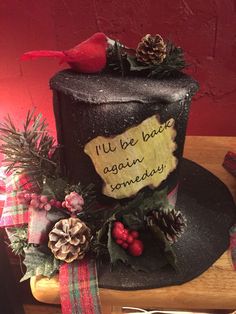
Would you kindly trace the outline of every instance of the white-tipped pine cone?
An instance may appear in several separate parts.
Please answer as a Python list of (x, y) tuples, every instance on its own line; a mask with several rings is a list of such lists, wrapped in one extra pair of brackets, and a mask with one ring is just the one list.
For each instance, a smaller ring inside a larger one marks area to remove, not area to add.
[(57, 260), (58, 259), (70, 263), (74, 261), (74, 260), (78, 260), (83, 259), (85, 254), (88, 250), (91, 238), (91, 230), (87, 227), (85, 223), (80, 220), (81, 219), (71, 217), (67, 219), (63, 219), (56, 223), (52, 230), (49, 234), (49, 241), (48, 245)]
[(165, 236), (167, 240), (171, 243), (172, 243), (176, 242), (178, 238), (182, 235), (187, 224), (186, 218), (183, 215), (180, 211), (173, 208), (164, 208), (157, 211), (152, 211), (152, 212), (147, 218), (147, 223), (149, 226), (156, 225), (158, 226)]
[(161, 36), (157, 34), (157, 35), (153, 36), (149, 34), (148, 34), (144, 37), (143, 37), (136, 50), (136, 57), (138, 61), (148, 65), (156, 65), (161, 64), (166, 57), (167, 52), (165, 43)]

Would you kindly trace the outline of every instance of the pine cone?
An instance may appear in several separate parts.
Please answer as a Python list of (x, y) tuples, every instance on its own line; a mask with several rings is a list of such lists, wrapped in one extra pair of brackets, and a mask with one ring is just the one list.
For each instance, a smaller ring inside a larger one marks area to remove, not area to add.
[(166, 56), (166, 45), (164, 41), (160, 35), (150, 36), (152, 35), (148, 34), (144, 37), (143, 37), (136, 50), (136, 57), (138, 61), (148, 65), (157, 65), (162, 63)]
[(70, 263), (75, 260), (78, 259), (78, 260), (83, 259), (84, 256), (89, 247), (89, 245), (91, 238), (91, 232), (89, 228), (80, 219), (76, 218), (71, 218), (67, 219), (63, 219), (56, 223), (52, 230), (49, 234), (49, 241), (48, 245), (55, 257), (60, 260)]
[(164, 234), (167, 240), (171, 243), (172, 243), (176, 242), (178, 238), (182, 235), (186, 226), (186, 219), (182, 214), (181, 212), (176, 210), (173, 208), (164, 208), (166, 209), (161, 209), (158, 211), (152, 211), (152, 212), (147, 218), (147, 224), (151, 226), (152, 225), (157, 225)]

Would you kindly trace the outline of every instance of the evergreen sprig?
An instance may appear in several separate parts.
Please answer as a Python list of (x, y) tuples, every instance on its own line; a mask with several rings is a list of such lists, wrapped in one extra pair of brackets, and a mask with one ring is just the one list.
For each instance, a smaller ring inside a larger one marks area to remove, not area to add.
[(169, 42), (168, 41), (166, 47), (167, 51), (167, 55), (163, 62), (159, 65), (153, 68), (150, 72), (148, 76), (150, 77), (159, 76), (166, 76), (170, 75), (174, 72), (180, 71), (184, 69), (187, 65), (184, 59), (184, 55), (183, 51), (180, 47), (176, 47), (173, 43)]
[(23, 227), (13, 228), (8, 228), (8, 237), (10, 241), (9, 246), (14, 254), (19, 255), (24, 255), (24, 249), (28, 247), (29, 247), (28, 240), (28, 228), (25, 226), (21, 226)]
[(182, 70), (187, 67), (186, 63), (184, 59), (184, 55), (183, 50), (179, 47), (175, 46), (172, 42), (168, 41), (166, 44), (166, 57), (161, 64), (145, 64), (137, 60), (136, 53), (135, 49), (133, 49), (126, 47), (119, 42), (115, 41), (114, 45), (109, 47), (108, 54), (107, 71), (115, 72), (124, 76), (130, 76), (135, 75), (146, 77), (158, 78), (167, 77), (173, 75), (177, 72)]
[(30, 176), (34, 182), (35, 182), (41, 187), (44, 176), (54, 176), (56, 169), (56, 163), (48, 157), (54, 146), (54, 139), (48, 134), (47, 129), (48, 126), (41, 114), (37, 115), (34, 115), (34, 111), (29, 111), (27, 115), (25, 124), (23, 126), (23, 130), (17, 129), (9, 115), (2, 124), (0, 122), (0, 139), (2, 143), (0, 151), (4, 156), (3, 164), (4, 162), (7, 172), (17, 171), (19, 173), (23, 173)]
[(129, 68), (129, 64), (127, 58), (127, 54), (126, 47), (123, 46), (119, 41), (115, 41), (114, 44), (109, 47), (108, 54), (108, 61), (107, 63), (108, 67), (107, 71), (117, 72), (124, 76), (127, 74)]

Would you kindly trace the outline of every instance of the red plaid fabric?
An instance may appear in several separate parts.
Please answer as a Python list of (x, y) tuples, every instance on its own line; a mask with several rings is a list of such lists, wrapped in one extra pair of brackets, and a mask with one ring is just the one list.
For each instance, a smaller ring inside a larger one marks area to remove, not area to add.
[(236, 153), (231, 152), (229, 151), (225, 156), (223, 164), (224, 168), (233, 175), (236, 176)]
[(62, 310), (63, 314), (97, 314), (101, 313), (101, 309), (99, 297), (97, 277), (95, 260), (91, 258), (84, 258), (83, 260), (74, 262), (69, 264), (65, 263), (60, 267), (59, 276), (60, 290), (60, 294)]
[(2, 214), (0, 220), (0, 227), (8, 227), (20, 225), (28, 223), (29, 217), (28, 206), (20, 203), (17, 197), (17, 193), (19, 193), (19, 191), (32, 189), (32, 185), (27, 177), (22, 175), (10, 174), (12, 175), (7, 176), (5, 182), (6, 180), (6, 185), (5, 189), (6, 193), (6, 197), (3, 208)]
[(5, 202), (6, 197), (5, 193), (1, 193), (0, 191), (0, 217), (1, 217), (3, 209)]
[(28, 242), (32, 244), (42, 244), (48, 241), (48, 227), (51, 223), (47, 216), (47, 212), (44, 210), (35, 210), (34, 208), (30, 207), (29, 208), (29, 214), (28, 235)]
[[(77, 261), (71, 264), (64, 263), (60, 268), (59, 275), (61, 302), (63, 314), (100, 314), (100, 305), (98, 291), (96, 267), (95, 261), (89, 258), (85, 258), (81, 261)], [(30, 243), (39, 244), (45, 241), (47, 236), (47, 227), (50, 222), (47, 218), (47, 212), (45, 211), (35, 210), (29, 206), (21, 203), (17, 196), (18, 192), (24, 190), (31, 190), (34, 188), (26, 176), (13, 175), (6, 177), (6, 188), (4, 182), (0, 182), (2, 190), (7, 196), (5, 201), (3, 196), (4, 203), (2, 215), (0, 221), (0, 227), (7, 227), (16, 226), (28, 223), (28, 242)], [(1, 205), (1, 197), (0, 199), (0, 207)]]
[(4, 206), (6, 195), (6, 189), (5, 182), (4, 180), (5, 176), (3, 168), (0, 168), (0, 216), (1, 218), (3, 208)]

